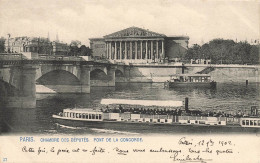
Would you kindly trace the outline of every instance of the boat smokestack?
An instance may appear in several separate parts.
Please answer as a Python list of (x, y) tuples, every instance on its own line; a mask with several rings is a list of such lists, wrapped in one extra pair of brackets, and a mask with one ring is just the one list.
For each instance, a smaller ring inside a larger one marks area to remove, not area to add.
[(185, 99), (185, 110), (186, 112), (189, 111), (188, 105), (189, 101), (189, 98), (187, 96)]

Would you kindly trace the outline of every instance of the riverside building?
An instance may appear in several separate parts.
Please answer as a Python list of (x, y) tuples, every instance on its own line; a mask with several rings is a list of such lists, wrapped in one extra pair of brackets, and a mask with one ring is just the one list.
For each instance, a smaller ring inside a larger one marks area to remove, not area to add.
[(185, 53), (188, 47), (189, 36), (168, 36), (137, 27), (131, 27), (126, 29), (107, 35), (102, 38), (90, 38), (90, 47), (93, 52), (93, 57), (102, 59), (106, 59), (113, 62), (134, 63), (162, 63), (175, 60), (177, 58), (181, 58)]
[(59, 42), (59, 40), (53, 41), (52, 42), (48, 39), (50, 38), (42, 38), (44, 37), (39, 38), (35, 37), (31, 37), (23, 36), (24, 37), (19, 37), (9, 38), (5, 40), (5, 51), (8, 53), (34, 53), (50, 55), (68, 55), (69, 50), (69, 46), (65, 43)]

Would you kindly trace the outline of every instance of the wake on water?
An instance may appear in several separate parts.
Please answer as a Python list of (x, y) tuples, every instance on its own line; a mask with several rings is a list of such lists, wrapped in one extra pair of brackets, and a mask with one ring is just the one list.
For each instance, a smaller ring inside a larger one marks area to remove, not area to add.
[(56, 123), (59, 127), (63, 128), (74, 129), (74, 130), (81, 129), (87, 129), (87, 127), (75, 127), (63, 125)]
[(59, 127), (63, 128), (76, 130), (89, 129), (97, 133), (102, 133), (115, 134), (119, 134), (134, 135), (138, 135), (139, 133), (130, 132), (122, 131), (115, 130), (103, 129), (94, 128), (82, 127), (75, 127), (63, 125), (56, 123)]
[(133, 135), (137, 135), (140, 133), (129, 132), (123, 131), (113, 130), (105, 129), (91, 128), (92, 131), (99, 133), (103, 133), (116, 134), (120, 134)]

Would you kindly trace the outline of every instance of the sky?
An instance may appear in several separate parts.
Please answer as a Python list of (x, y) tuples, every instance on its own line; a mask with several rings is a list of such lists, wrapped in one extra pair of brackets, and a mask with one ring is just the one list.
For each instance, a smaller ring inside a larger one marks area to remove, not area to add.
[(260, 4), (258, 0), (247, 1), (195, 0), (107, 0), (0, 0), (0, 36), (7, 37), (8, 32), (13, 37), (26, 36), (43, 37), (47, 37), (49, 31), (50, 40), (55, 40), (57, 33), (60, 41), (69, 43), (73, 40), (78, 40), (89, 47), (89, 38), (98, 38), (129, 27), (134, 26), (146, 29), (169, 36), (176, 35), (186, 35), (190, 37), (189, 45), (205, 43), (215, 38), (231, 39), (239, 41), (249, 41), (259, 39)]

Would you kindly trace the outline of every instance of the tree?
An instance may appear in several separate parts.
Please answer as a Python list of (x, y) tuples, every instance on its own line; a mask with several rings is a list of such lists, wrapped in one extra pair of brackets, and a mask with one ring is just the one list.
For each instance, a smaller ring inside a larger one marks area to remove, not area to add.
[(70, 44), (69, 51), (69, 55), (72, 56), (78, 56), (80, 52), (79, 48), (76, 46), (71, 46)]
[(201, 52), (201, 48), (198, 44), (194, 44), (191, 48), (188, 49), (186, 54), (185, 55), (185, 59), (189, 59), (188, 60), (192, 59), (196, 59), (200, 58)]
[(208, 43), (204, 44), (201, 46), (201, 54), (203, 55), (203, 59), (211, 59), (211, 54), (210, 47)]
[(69, 50), (70, 48), (69, 55), (72, 56), (76, 56), (80, 55), (80, 48), (79, 47), (81, 46), (81, 42), (77, 40), (72, 40), (70, 44)]
[(260, 49), (259, 45), (253, 45), (250, 50), (250, 54), (249, 61), (251, 64), (259, 64), (259, 61)]
[(187, 50), (187, 52), (185, 56), (185, 59), (211, 59), (211, 62), (215, 64), (221, 64), (219, 63), (228, 64), (255, 64), (259, 63), (259, 45), (251, 45), (246, 42), (241, 42), (237, 43), (232, 40), (217, 39), (213, 39), (207, 43), (200, 46), (196, 44)]
[(72, 40), (70, 44), (70, 46), (75, 46), (79, 48), (81, 46), (81, 42), (77, 40)]
[(87, 47), (84, 45), (83, 44), (80, 48), (80, 55), (83, 56), (92, 56), (92, 50), (88, 47)]

